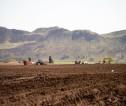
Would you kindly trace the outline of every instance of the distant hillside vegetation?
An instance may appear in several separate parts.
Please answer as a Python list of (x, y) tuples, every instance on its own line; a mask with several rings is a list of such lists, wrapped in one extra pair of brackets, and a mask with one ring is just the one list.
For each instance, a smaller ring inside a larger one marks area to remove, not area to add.
[(98, 61), (103, 58), (109, 56), (115, 58), (116, 62), (125, 61), (126, 59), (126, 55), (125, 57), (126, 51), (126, 30), (118, 31), (106, 34), (104, 34), (100, 35), (96, 33), (89, 30), (78, 30), (70, 31), (66, 29), (57, 27), (42, 28), (38, 28), (32, 32), (25, 31), (13, 29), (8, 29), (4, 27), (0, 27), (0, 59), (1, 61), (6, 60), (6, 61), (17, 60), (19, 61), (25, 58), (30, 57), (34, 60), (36, 60), (39, 58), (48, 59), (48, 56), (53, 56), (51, 57), (55, 60), (69, 60), (75, 61), (73, 60), (92, 61)]

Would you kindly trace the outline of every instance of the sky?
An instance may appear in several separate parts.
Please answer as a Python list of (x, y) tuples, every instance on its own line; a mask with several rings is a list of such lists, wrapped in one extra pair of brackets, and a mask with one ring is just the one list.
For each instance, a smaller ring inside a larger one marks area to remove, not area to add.
[(44, 27), (50, 27), (57, 26), (70, 30), (79, 30), (77, 29), (84, 30), (90, 30), (92, 31), (100, 34), (107, 33), (115, 31), (122, 30), (126, 29), (126, 0), (0, 0), (0, 26), (2, 26), (11, 29), (18, 29), (23, 30), (32, 31), (38, 28)]

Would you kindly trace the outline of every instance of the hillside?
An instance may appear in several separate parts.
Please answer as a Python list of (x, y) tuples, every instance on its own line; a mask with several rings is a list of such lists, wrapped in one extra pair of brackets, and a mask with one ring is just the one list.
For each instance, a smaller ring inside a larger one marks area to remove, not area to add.
[(119, 40), (121, 42), (126, 43), (126, 30), (120, 30), (122, 31), (117, 31), (105, 34), (102, 34), (101, 36), (109, 38), (113, 38)]
[(126, 30), (121, 30), (119, 31), (111, 32), (106, 34), (102, 34), (102, 36), (107, 37), (118, 37), (126, 35)]
[(0, 27), (0, 60), (18, 60), (18, 61), (28, 57), (30, 57), (34, 60), (36, 60), (39, 58), (48, 59), (48, 56), (52, 56), (54, 60), (72, 60), (93, 61), (97, 61), (103, 58), (104, 57), (111, 56), (116, 59), (117, 63), (119, 61), (124, 61), (126, 58), (125, 53), (126, 55), (126, 35), (124, 30), (123, 29), (122, 33), (117, 31), (112, 33), (111, 35), (114, 36), (114, 35), (119, 37), (108, 37), (109, 34), (100, 35), (96, 33), (89, 30), (78, 30), (70, 31), (66, 29), (57, 27), (43, 28), (38, 28), (32, 32), (25, 31), (13, 29), (9, 29), (2, 27)]

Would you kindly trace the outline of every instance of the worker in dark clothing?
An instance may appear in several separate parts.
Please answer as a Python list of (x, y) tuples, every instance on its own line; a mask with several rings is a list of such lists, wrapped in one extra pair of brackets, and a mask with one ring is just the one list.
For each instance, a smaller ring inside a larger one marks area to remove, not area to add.
[(36, 65), (40, 65), (38, 64), (43, 65), (44, 65), (44, 63), (41, 59), (37, 59), (39, 60), (36, 62)]

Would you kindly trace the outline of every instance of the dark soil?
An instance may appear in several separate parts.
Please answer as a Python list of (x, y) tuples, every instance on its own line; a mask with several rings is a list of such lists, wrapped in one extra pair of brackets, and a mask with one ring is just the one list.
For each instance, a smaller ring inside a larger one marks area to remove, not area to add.
[[(19, 65), (1, 65), (0, 68), (0, 106), (126, 106), (126, 65), (117, 64), (107, 65), (101, 65), (97, 64), (93, 65), (84, 64), (84, 65), (80, 64), (82, 65), (45, 65), (39, 66), (31, 65), (27, 66)], [(111, 71), (114, 70), (113, 72)]]

